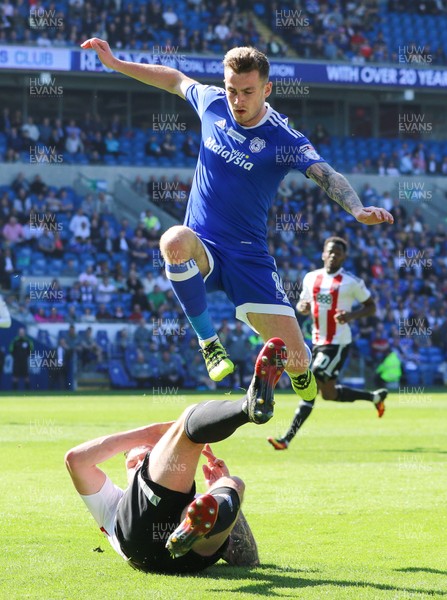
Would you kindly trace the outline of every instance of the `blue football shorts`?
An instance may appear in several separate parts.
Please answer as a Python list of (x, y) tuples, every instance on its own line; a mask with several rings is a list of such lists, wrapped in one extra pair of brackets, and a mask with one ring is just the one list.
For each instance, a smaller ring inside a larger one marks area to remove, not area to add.
[(274, 258), (265, 251), (259, 251), (251, 253), (226, 248), (218, 245), (212, 241), (199, 237), (207, 255), (210, 266), (210, 272), (204, 278), (207, 292), (224, 291), (231, 302), (236, 306), (236, 317), (254, 329), (247, 317), (247, 313), (253, 313), (283, 315), (295, 317), (295, 312), (283, 288)]

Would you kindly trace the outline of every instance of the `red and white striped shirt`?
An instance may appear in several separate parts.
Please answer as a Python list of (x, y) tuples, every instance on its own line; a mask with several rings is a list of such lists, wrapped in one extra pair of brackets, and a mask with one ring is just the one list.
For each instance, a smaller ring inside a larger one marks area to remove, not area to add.
[(366, 288), (364, 281), (341, 268), (333, 274), (329, 274), (324, 268), (308, 272), (303, 279), (303, 289), (300, 295), (300, 299), (311, 303), (311, 314), (313, 319), (312, 336), (312, 342), (317, 345), (334, 344), (347, 344), (353, 341), (349, 324), (340, 324), (335, 321), (335, 315), (337, 311), (351, 311), (354, 302), (364, 303), (371, 295), (370, 291)]

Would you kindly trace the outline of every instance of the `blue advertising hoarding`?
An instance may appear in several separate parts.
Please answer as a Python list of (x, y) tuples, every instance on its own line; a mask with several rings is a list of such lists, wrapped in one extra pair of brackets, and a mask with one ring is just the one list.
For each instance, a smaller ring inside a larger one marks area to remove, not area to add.
[[(435, 68), (430, 66), (416, 67), (409, 65), (384, 65), (295, 61), (279, 60), (271, 60), (271, 80), (288, 85), (297, 85), (301, 83), (327, 85), (340, 85), (395, 88), (447, 89), (447, 68)], [(95, 52), (75, 49), (44, 48), (2, 45), (0, 49), (0, 70), (55, 71), (61, 72), (88, 73), (111, 72), (102, 65)], [(169, 52), (162, 47), (154, 47), (154, 52), (144, 52), (125, 50), (113, 51), (119, 59), (140, 63), (160, 64), (177, 68), (192, 78), (202, 79), (221, 78), (223, 71), (221, 57), (182, 55), (177, 52)]]

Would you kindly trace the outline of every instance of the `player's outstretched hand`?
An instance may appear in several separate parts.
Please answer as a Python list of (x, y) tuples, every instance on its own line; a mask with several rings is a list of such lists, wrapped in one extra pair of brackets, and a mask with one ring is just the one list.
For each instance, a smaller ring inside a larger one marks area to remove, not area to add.
[(96, 38), (91, 38), (81, 43), (81, 48), (86, 49), (92, 49), (96, 51), (98, 56), (100, 60), (107, 68), (114, 69), (115, 62), (116, 60), (111, 51), (109, 45), (107, 41)]
[(353, 211), (353, 215), (358, 222), (368, 225), (373, 225), (383, 223), (394, 223), (394, 217), (385, 209), (373, 206), (363, 207)]
[(207, 459), (207, 464), (204, 464), (202, 467), (207, 487), (209, 487), (216, 481), (222, 477), (230, 475), (229, 470), (225, 463), (222, 459), (218, 459), (213, 453), (209, 444), (206, 444), (203, 450), (202, 449), (202, 453)]

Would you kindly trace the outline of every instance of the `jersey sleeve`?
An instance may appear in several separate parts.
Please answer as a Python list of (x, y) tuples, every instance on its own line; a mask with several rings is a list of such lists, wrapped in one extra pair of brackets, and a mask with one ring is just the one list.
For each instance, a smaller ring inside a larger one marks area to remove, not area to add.
[(187, 88), (185, 95), (185, 99), (190, 103), (197, 113), (200, 118), (201, 118), (208, 107), (213, 101), (225, 95), (225, 93), (222, 89), (215, 86), (205, 85), (198, 83), (193, 83)]
[(365, 302), (367, 300), (371, 297), (371, 293), (366, 286), (364, 281), (360, 279), (356, 279), (356, 284), (354, 290), (354, 296), (357, 301), (361, 303)]
[[(291, 144), (290, 151), (293, 152), (293, 159), (290, 159), (288, 163), (292, 169), (300, 171), (307, 177), (306, 170), (312, 165), (316, 163), (326, 162), (324, 158), (320, 156), (310, 141), (300, 133), (300, 137), (293, 138), (293, 144)], [(292, 129), (292, 134), (294, 133), (299, 134)]]
[(311, 290), (309, 284), (309, 278), (307, 274), (303, 279), (302, 286), (302, 290), (300, 294), (299, 301), (303, 301), (310, 302), (312, 301), (312, 295)]

